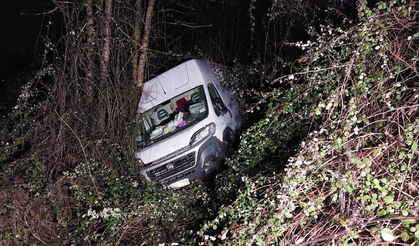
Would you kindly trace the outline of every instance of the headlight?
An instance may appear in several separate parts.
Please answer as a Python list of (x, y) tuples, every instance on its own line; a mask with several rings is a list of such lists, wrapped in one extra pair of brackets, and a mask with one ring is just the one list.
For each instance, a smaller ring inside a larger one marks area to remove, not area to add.
[(211, 136), (215, 133), (215, 130), (216, 128), (214, 123), (210, 123), (193, 134), (193, 135), (190, 141), (190, 146), (196, 145), (198, 143)]

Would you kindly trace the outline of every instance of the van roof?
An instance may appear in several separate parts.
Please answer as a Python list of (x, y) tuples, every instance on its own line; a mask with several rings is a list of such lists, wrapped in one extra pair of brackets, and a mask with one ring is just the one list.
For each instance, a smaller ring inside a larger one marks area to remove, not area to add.
[(186, 91), (194, 88), (200, 85), (204, 85), (207, 81), (206, 77), (211, 74), (213, 74), (212, 69), (212, 63), (200, 60), (193, 59), (185, 62), (167, 71), (144, 83), (140, 102), (138, 106), (138, 110), (141, 114), (149, 109)]

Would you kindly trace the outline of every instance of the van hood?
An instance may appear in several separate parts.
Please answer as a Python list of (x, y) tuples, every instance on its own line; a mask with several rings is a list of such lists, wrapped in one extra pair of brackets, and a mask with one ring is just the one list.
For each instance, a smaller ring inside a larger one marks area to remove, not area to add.
[(135, 152), (135, 157), (140, 160), (145, 164), (155, 161), (163, 157), (165, 157), (173, 153), (175, 155), (186, 150), (190, 148), (189, 143), (191, 137), (194, 130), (199, 128), (193, 127), (188, 130), (186, 129), (170, 136), (166, 138), (160, 140)]

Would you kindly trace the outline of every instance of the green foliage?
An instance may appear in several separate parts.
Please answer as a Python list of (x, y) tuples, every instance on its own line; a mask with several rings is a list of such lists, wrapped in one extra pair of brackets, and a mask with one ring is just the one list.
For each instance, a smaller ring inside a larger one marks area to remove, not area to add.
[(179, 202), (185, 199), (185, 194), (157, 189), (138, 181), (138, 177), (129, 173), (120, 173), (107, 164), (101, 163), (94, 160), (89, 160), (77, 166), (74, 172), (68, 172), (64, 173), (65, 180), (69, 185), (71, 195), (77, 203), (74, 209), (77, 217), (70, 220), (63, 218), (61, 226), (74, 227), (70, 234), (78, 242), (100, 243), (122, 241), (135, 236), (136, 231), (142, 231), (143, 236), (151, 243), (156, 243), (164, 239), (163, 234), (171, 230), (172, 226), (176, 227), (180, 221), (185, 220), (193, 215), (184, 202)]
[[(279, 244), (283, 245), (320, 242), (329, 245), (338, 240), (343, 244), (368, 245), (382, 241), (387, 242), (413, 243), (418, 240), (415, 227), (408, 223), (416, 224), (418, 209), (417, 196), (418, 130), (417, 95), (419, 80), (417, 71), (418, 29), (418, 7), (415, 2), (392, 1), (379, 3), (377, 9), (371, 10), (360, 4), (360, 24), (344, 29), (330, 25), (309, 28), (310, 41), (291, 44), (308, 51), (299, 60), (301, 68), (295, 73), (277, 78), (272, 82), (285, 84), (287, 89), (261, 93), (259, 102), (248, 111), (256, 110), (265, 103), (269, 106), (266, 116), (243, 134), (239, 153), (228, 162), (231, 168), (220, 179), (227, 183), (219, 186), (218, 195), (226, 197), (236, 191), (238, 195), (232, 202), (221, 207), (216, 218), (205, 223), (198, 233), (204, 242), (231, 245), (260, 244)], [(267, 157), (276, 155), (287, 156), (281, 149), (291, 145), (293, 139), (300, 139), (308, 132), (307, 138), (300, 142), (297, 154), (288, 160), (283, 174), (279, 172), (278, 165), (283, 165), (284, 160), (267, 161)], [(309, 231), (315, 231), (319, 234), (330, 235), (316, 241)]]
[(0, 163), (5, 161), (18, 151), (24, 151), (25, 145), (26, 144), (31, 142), (31, 138), (34, 131), (32, 130), (36, 124), (35, 120), (38, 112), (44, 105), (42, 101), (40, 102), (35, 99), (42, 93), (34, 85), (35, 82), (32, 80), (21, 87), (21, 94), (20, 94), (16, 104), (10, 113), (8, 113), (8, 118), (2, 118), (0, 122), (2, 126), (0, 130)]
[[(2, 185), (0, 189), (5, 206), (0, 212), (4, 222), (0, 227), (0, 243), (57, 245), (64, 244), (84, 245), (145, 244), (153, 245), (174, 242), (183, 244), (232, 245), (281, 245), (316, 244), (369, 245), (382, 243), (413, 244), (419, 242), (418, 193), (418, 144), (419, 138), (418, 97), (419, 83), (417, 67), (419, 44), (418, 5), (413, 1), (396, 0), (378, 3), (377, 9), (369, 9), (364, 1), (358, 1), (358, 24), (354, 24), (346, 18), (313, 18), (321, 11), (339, 13), (333, 9), (323, 6), (327, 1), (313, 7), (294, 0), (286, 7), (284, 1), (275, 1), (268, 16), (269, 24), (289, 24), (307, 27), (308, 40), (280, 43), (296, 54), (304, 54), (296, 60), (278, 56), (276, 39), (266, 34), (265, 55), (254, 59), (252, 64), (244, 65), (236, 60), (226, 85), (236, 89), (235, 94), (242, 104), (250, 104), (242, 111), (250, 121), (255, 114), (263, 117), (243, 132), (238, 152), (226, 161), (229, 168), (215, 177), (213, 191), (198, 183), (184, 190), (163, 190), (142, 181), (134, 169), (135, 165), (132, 156), (134, 141), (128, 136), (133, 128), (128, 106), (124, 102), (133, 100), (124, 79), (129, 77), (129, 71), (119, 62), (126, 59), (131, 43), (123, 29), (129, 27), (129, 18), (122, 18), (126, 10), (119, 12), (121, 19), (114, 18), (117, 32), (112, 40), (114, 47), (113, 54), (121, 59), (112, 61), (106, 89), (89, 92), (94, 81), (86, 81), (82, 74), (83, 61), (87, 63), (85, 42), (86, 20), (76, 14), (85, 8), (80, 5), (59, 5), (70, 16), (76, 12), (75, 20), (69, 23), (65, 47), (77, 55), (57, 58), (56, 65), (60, 74), (45, 104), (39, 110), (24, 96), (10, 118), (10, 127), (1, 130)], [(90, 98), (100, 98), (107, 120), (101, 129)], [(301, 24), (295, 19), (280, 19), (302, 9), (310, 11), (298, 17), (304, 20), (313, 19), (317, 21)], [(37, 145), (17, 160), (11, 159), (24, 148), (25, 142)], [(266, 23), (255, 18), (251, 20), (252, 36), (257, 37), (259, 22)], [(260, 5), (252, 1), (249, 15), (255, 17)], [(38, 75), (57, 75), (50, 65)], [(91, 67), (100, 63), (100, 57), (95, 56)], [(100, 32), (92, 37), (101, 44)], [(99, 46), (94, 46), (95, 54), (101, 54)], [(22, 92), (30, 91), (30, 84)], [(264, 42), (252, 40), (256, 45)], [(103, 14), (98, 8), (98, 18)]]

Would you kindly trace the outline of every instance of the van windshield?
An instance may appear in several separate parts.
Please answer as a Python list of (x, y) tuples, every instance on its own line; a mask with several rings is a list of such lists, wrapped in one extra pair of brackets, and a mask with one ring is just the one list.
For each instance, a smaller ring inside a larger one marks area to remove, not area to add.
[(140, 115), (139, 130), (138, 135), (136, 138), (137, 146), (142, 147), (151, 144), (186, 128), (207, 117), (208, 113), (208, 108), (203, 86), (199, 86), (195, 88), (174, 97), (146, 111)]

